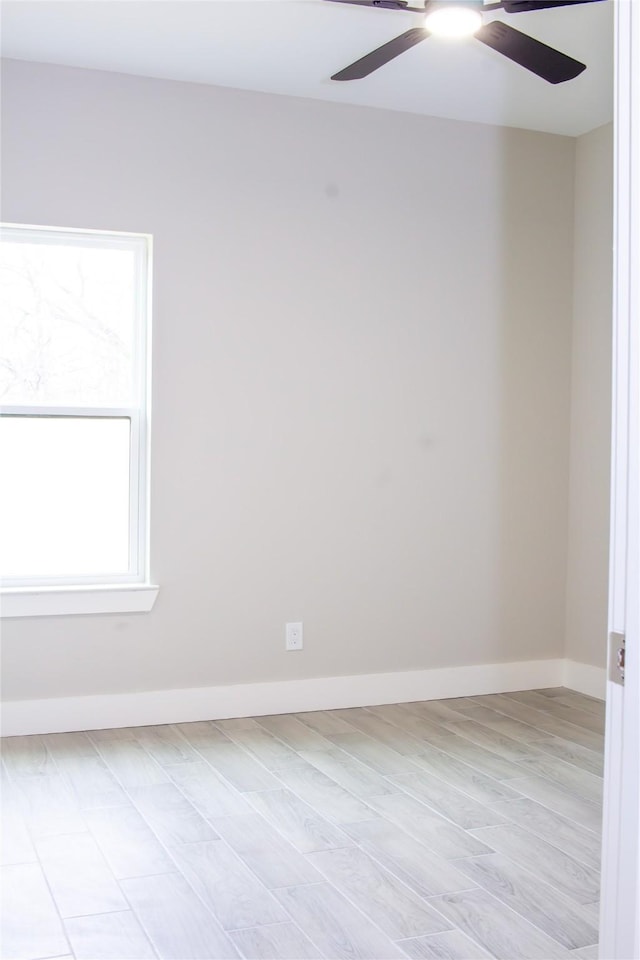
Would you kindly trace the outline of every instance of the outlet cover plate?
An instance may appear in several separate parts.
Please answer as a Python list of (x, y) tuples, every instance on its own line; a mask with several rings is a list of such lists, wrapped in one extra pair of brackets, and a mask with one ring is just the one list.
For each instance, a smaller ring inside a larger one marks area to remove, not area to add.
[(285, 645), (287, 651), (295, 651), (302, 650), (303, 646), (303, 626), (302, 622), (291, 622), (286, 624), (285, 637), (286, 641)]

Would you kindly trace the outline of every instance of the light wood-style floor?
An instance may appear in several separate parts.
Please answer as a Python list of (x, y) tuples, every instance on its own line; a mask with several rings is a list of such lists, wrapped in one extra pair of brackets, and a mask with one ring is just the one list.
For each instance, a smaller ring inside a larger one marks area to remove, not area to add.
[(3, 959), (74, 957), (80, 960), (163, 958), (270, 958), (276, 960), (339, 958), (588, 958), (597, 956), (604, 704), (560, 688), (513, 694), (258, 718), (10, 738), (3, 742)]

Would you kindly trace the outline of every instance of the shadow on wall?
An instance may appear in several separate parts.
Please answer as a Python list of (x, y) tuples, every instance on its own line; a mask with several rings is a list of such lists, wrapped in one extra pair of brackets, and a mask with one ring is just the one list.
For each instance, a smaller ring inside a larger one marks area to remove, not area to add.
[[(552, 650), (554, 656), (564, 656), (565, 596), (567, 572), (573, 272), (573, 143), (556, 159), (540, 150), (540, 135), (523, 133), (517, 140), (505, 141), (502, 160), (500, 205), (503, 227), (500, 262), (503, 273), (503, 298), (500, 307), (500, 448), (498, 456), (500, 475), (500, 591), (499, 634), (504, 638), (522, 636), (528, 649)], [(525, 180), (516, 172), (525, 168), (527, 162), (540, 174)]]

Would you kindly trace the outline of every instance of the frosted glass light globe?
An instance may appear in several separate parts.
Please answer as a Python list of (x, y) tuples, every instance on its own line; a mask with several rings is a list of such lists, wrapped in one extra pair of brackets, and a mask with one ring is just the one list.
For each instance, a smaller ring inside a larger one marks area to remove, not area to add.
[(435, 35), (450, 37), (461, 37), (473, 35), (482, 25), (482, 16), (477, 10), (467, 9), (456, 6), (438, 8), (427, 14), (424, 25), (429, 32)]

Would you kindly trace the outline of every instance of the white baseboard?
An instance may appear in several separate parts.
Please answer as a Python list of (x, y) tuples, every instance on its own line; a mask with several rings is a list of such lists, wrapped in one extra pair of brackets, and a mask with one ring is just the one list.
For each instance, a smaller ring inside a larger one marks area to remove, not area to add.
[(603, 700), (606, 696), (606, 667), (599, 667), (570, 660), (564, 660), (562, 685), (580, 693)]
[(468, 666), (381, 674), (357, 675), (209, 687), (22, 701), (5, 701), (1, 708), (1, 731), (3, 736), (61, 732), (230, 718), (459, 697), (559, 686), (563, 684), (565, 660), (555, 659)]

